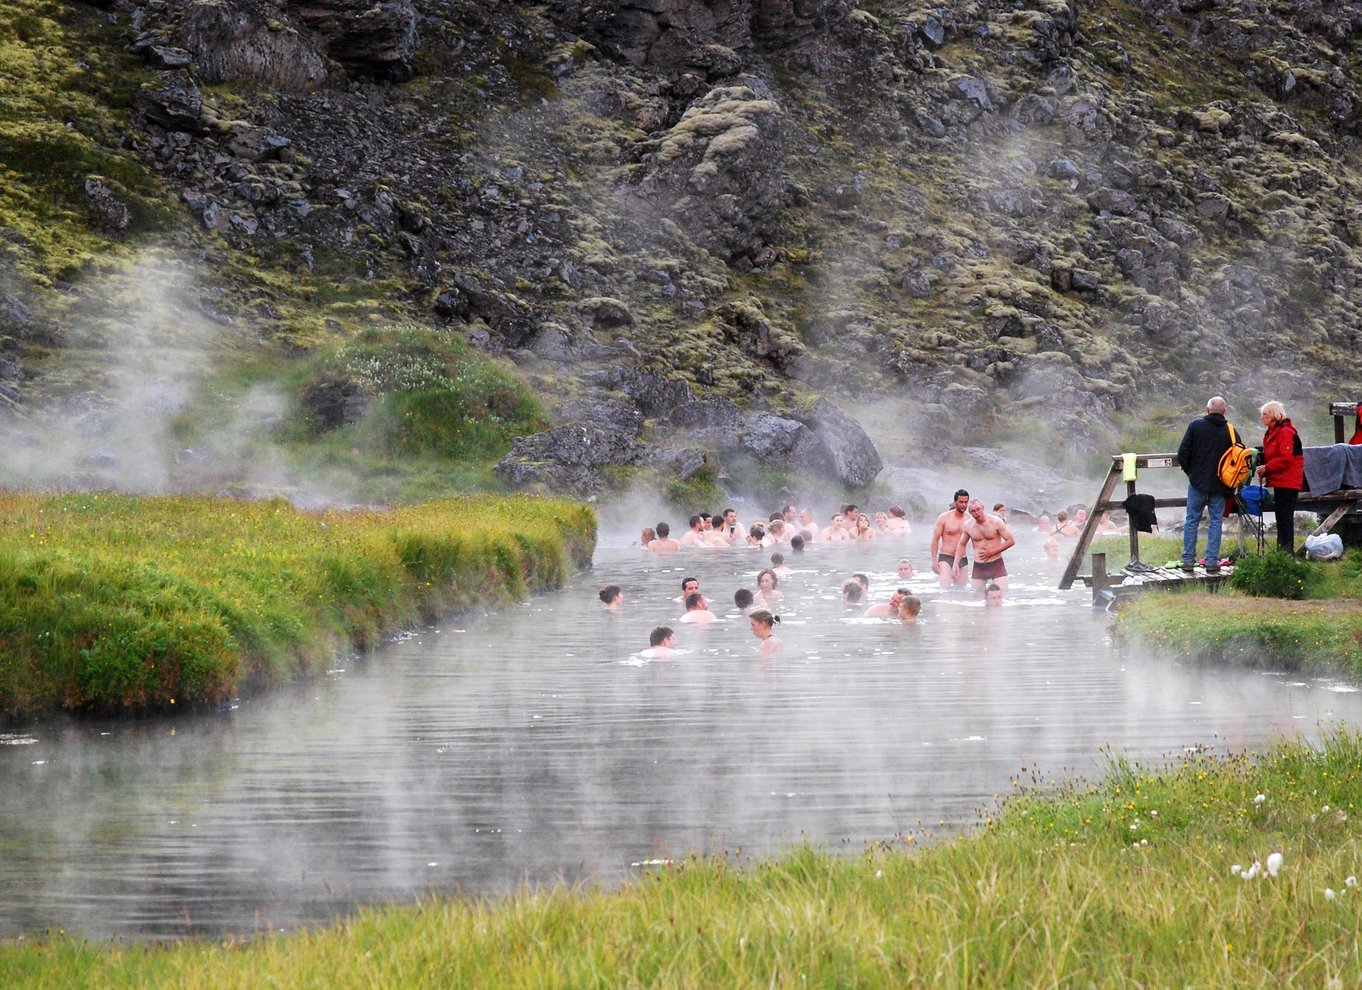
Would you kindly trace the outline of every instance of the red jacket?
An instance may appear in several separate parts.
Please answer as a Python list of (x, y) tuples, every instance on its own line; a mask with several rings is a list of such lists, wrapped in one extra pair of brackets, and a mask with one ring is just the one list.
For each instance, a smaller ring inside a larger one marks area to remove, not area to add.
[(1285, 418), (1273, 424), (1264, 435), (1263, 448), (1263, 462), (1266, 469), (1264, 481), (1269, 487), (1300, 490), (1304, 487), (1303, 449), (1297, 432), (1289, 418)]

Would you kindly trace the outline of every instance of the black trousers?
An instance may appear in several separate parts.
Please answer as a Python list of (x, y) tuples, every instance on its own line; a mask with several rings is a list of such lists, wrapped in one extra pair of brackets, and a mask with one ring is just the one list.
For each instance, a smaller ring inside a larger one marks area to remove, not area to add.
[(1274, 487), (1273, 494), (1278, 547), (1290, 552), (1294, 552), (1294, 516), (1299, 490)]

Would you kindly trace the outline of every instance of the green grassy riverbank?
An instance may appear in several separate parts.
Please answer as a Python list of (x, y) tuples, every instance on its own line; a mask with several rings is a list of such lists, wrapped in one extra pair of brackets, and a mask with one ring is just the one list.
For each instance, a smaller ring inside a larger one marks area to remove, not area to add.
[(323, 930), (168, 945), (95, 945), (53, 934), (0, 947), (0, 981), (8, 988), (124, 987), (209, 988), (540, 987), (762, 988), (849, 987), (1353, 987), (1362, 983), (1362, 818), (1362, 740), (1352, 729), (1329, 731), (1319, 748), (1288, 741), (1258, 756), (1182, 756), (1153, 772), (1115, 759), (1102, 783), (1020, 788), (974, 835), (918, 847), (910, 836), (846, 857), (802, 849), (770, 863), (746, 864), (738, 856), (691, 861), (662, 869), (614, 892), (556, 889), (525, 892), (491, 902), (444, 897), (413, 906), (366, 909)]
[(503, 601), (562, 583), (571, 568), (589, 562), (595, 543), (595, 513), (582, 505), (523, 497), (450, 499), (387, 510), (303, 512), (282, 501), (248, 502), (196, 496), (133, 497), (109, 493), (54, 495), (0, 493), (0, 713), (14, 715), (49, 711), (150, 709), (233, 697), (241, 687), (276, 682), (319, 670), (339, 648), (368, 645), (382, 633), (450, 609)]
[[(1271, 553), (1262, 558), (1248, 557), (1226, 584), (1215, 591), (1195, 590), (1144, 593), (1120, 610), (1115, 621), (1115, 632), (1126, 643), (1147, 645), (1158, 651), (1182, 656), (1195, 662), (1260, 666), (1362, 675), (1362, 570), (1362, 554), (1351, 548), (1340, 561), (1285, 560)], [(1141, 537), (1141, 558), (1151, 562), (1177, 560), (1180, 554), (1180, 540)], [(1116, 570), (1129, 558), (1126, 539), (1111, 537), (1093, 547), (1108, 554), (1109, 569)], [(1268, 587), (1271, 594), (1253, 594)]]

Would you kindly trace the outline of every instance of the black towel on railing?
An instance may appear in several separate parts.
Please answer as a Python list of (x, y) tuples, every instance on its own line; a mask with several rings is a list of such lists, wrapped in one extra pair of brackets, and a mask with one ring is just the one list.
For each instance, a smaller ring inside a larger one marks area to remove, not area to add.
[(1155, 499), (1152, 495), (1144, 494), (1135, 494), (1127, 497), (1122, 504), (1136, 530), (1142, 532), (1148, 532), (1152, 533), (1157, 522), (1155, 511)]

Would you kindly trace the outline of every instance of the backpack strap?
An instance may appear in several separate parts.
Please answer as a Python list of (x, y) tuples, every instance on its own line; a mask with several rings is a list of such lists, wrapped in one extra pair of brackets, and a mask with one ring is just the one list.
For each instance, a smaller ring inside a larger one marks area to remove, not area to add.
[(1231, 447), (1235, 446), (1239, 444), (1234, 428), (1231, 424), (1227, 422), (1227, 427), (1229, 431), (1231, 442)]

